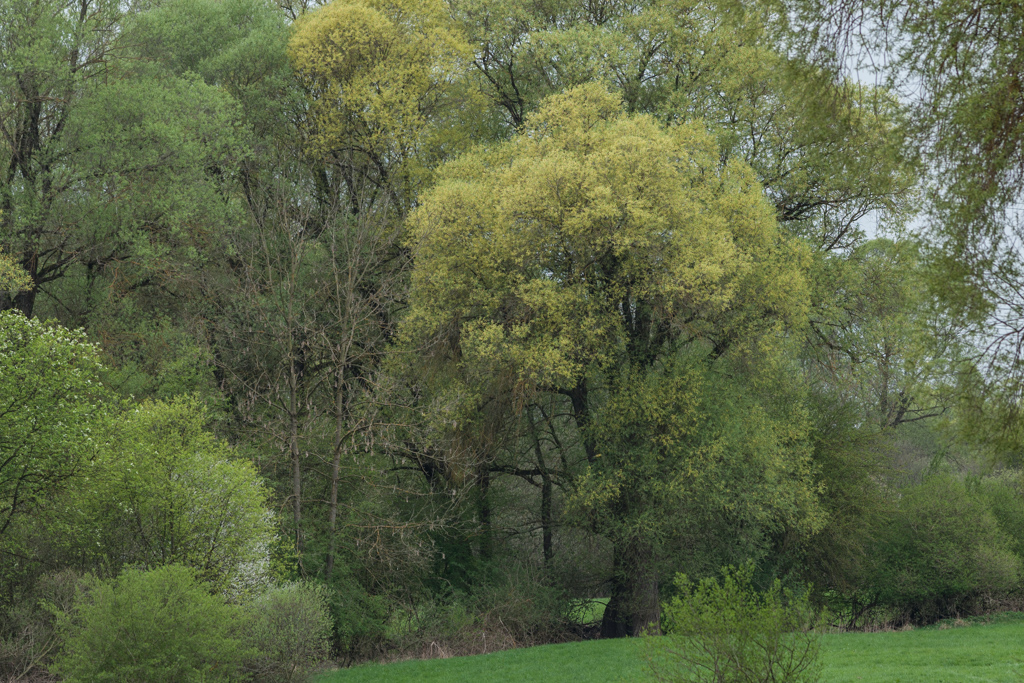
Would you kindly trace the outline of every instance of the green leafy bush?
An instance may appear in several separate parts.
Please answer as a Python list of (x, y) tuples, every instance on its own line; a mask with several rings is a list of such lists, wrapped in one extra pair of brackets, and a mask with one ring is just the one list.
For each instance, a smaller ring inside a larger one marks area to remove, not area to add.
[(111, 431), (90, 470), (90, 477), (79, 486), (65, 517), (72, 551), (116, 572), (123, 566), (154, 567), (172, 563), (192, 567), (202, 581), (238, 596), (260, 590), (271, 578), (270, 550), (275, 540), (274, 516), (268, 506), (269, 492), (251, 462), (239, 457), (229, 445), (213, 436), (206, 428), (208, 418), (205, 406), (193, 397), (181, 397), (169, 402), (146, 402), (123, 413)]
[(984, 478), (979, 482), (978, 490), (986, 501), (1000, 529), (1009, 537), (1011, 550), (1019, 559), (1024, 560), (1024, 473), (1010, 470), (1001, 472)]
[(305, 583), (291, 583), (267, 591), (247, 605), (247, 639), (254, 648), (254, 654), (245, 667), (255, 681), (262, 683), (289, 683), (302, 680), (329, 656), (332, 623), (327, 604), (327, 592), (324, 587)]
[(388, 624), (388, 644), (403, 655), (429, 657), (465, 656), (575, 639), (574, 623), (569, 619), (573, 604), (559, 588), (549, 585), (542, 570), (507, 559), (503, 567), (494, 566), (469, 592), (451, 591), (395, 610)]
[(170, 565), (147, 571), (129, 569), (112, 581), (90, 580), (77, 598), (73, 610), (59, 624), (65, 644), (52, 669), (70, 683), (138, 682), (155, 683), (213, 683), (239, 680), (240, 664), (253, 654), (247, 650), (239, 632), (240, 620), (239, 608), (210, 593), (197, 579), (192, 569), (177, 565)]
[(348, 663), (373, 658), (385, 649), (387, 620), (389, 603), (385, 596), (369, 594), (350, 571), (338, 571), (330, 585), (328, 604), (333, 624), (333, 647), (339, 657)]
[(645, 643), (648, 665), (656, 680), (695, 683), (809, 683), (820, 679), (819, 636), (815, 631), (816, 620), (805, 591), (798, 594), (783, 588), (777, 579), (767, 591), (757, 591), (751, 584), (753, 566), (749, 564), (737, 569), (726, 570), (722, 581), (707, 578), (695, 585), (683, 575), (678, 575), (675, 586), (680, 593), (663, 607), (662, 626), (667, 635), (663, 638), (648, 638)]
[(962, 481), (951, 476), (932, 476), (921, 485), (904, 491), (899, 501), (897, 512), (883, 531), (874, 554), (874, 572), (868, 583), (876, 593), (878, 604), (893, 609), (900, 619), (916, 623), (925, 623), (975, 610), (982, 598), (1006, 594), (1018, 585), (1021, 561), (1012, 551), (1011, 539), (1001, 528), (986, 496), (972, 490)]

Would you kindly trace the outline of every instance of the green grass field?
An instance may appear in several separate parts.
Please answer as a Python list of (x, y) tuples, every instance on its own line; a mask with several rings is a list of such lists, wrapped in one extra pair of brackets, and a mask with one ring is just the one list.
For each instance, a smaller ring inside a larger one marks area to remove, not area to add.
[[(1024, 614), (1004, 614), (987, 622), (952, 628), (933, 627), (897, 632), (829, 634), (823, 637), (822, 656), (824, 667), (822, 680), (828, 683), (916, 683), (1015, 682), (1024, 681)], [(386, 665), (366, 665), (324, 674), (315, 683), (401, 683), (414, 681), (428, 683), (502, 683), (510, 681), (567, 681), (583, 683), (606, 683), (646, 680), (637, 640), (609, 640), (550, 645), (483, 655), (442, 660), (410, 661)]]

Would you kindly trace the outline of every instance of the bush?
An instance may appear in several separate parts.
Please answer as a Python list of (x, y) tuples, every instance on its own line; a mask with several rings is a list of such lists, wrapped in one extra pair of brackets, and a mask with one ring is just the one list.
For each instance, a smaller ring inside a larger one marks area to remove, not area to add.
[(254, 649), (254, 655), (246, 664), (246, 669), (259, 683), (290, 683), (303, 679), (330, 655), (331, 618), (328, 611), (326, 591), (323, 587), (304, 583), (292, 583), (270, 590), (247, 605), (247, 639)]
[(799, 595), (782, 588), (777, 579), (767, 591), (759, 592), (750, 585), (754, 567), (749, 564), (737, 569), (726, 570), (723, 580), (705, 579), (695, 586), (683, 574), (677, 577), (675, 584), (680, 593), (663, 607), (662, 626), (667, 634), (665, 638), (646, 638), (647, 663), (656, 680), (701, 683), (751, 683), (769, 681), (780, 683), (806, 683), (820, 680), (819, 650), (820, 640), (814, 629), (816, 622), (805, 591)]
[(148, 571), (129, 569), (113, 581), (90, 580), (77, 598), (73, 610), (59, 623), (65, 644), (52, 669), (69, 683), (82, 682), (97, 683), (108, 682), (187, 683), (202, 681), (206, 683), (239, 680), (240, 663), (252, 654), (247, 652), (239, 633), (239, 608), (226, 603), (197, 581), (193, 570), (182, 566), (172, 565)]
[(195, 397), (181, 397), (169, 403), (147, 402), (123, 413), (112, 428), (86, 482), (81, 484), (67, 507), (68, 541), (97, 566), (108, 566), (116, 572), (123, 566), (155, 567), (173, 563), (191, 567), (204, 582), (239, 597), (265, 586), (271, 572), (270, 551), (275, 541), (275, 519), (268, 505), (270, 494), (251, 463), (237, 456), (232, 448), (206, 430), (207, 410)]
[(979, 492), (986, 501), (999, 527), (1009, 538), (1011, 551), (1020, 559), (1024, 559), (1024, 474), (1014, 471), (1005, 471), (986, 477), (979, 482)]
[(546, 576), (537, 568), (508, 561), (500, 570), (494, 568), (487, 580), (474, 585), (471, 593), (454, 591), (424, 601), (395, 614), (389, 624), (389, 637), (396, 651), (406, 656), (443, 657), (481, 654), (495, 651), (578, 639), (574, 623), (570, 621), (573, 604), (560, 589), (547, 585)]
[(876, 593), (878, 604), (893, 609), (901, 620), (917, 623), (927, 623), (980, 609), (982, 599), (1002, 596), (1016, 588), (1022, 562), (1012, 551), (1011, 539), (1001, 528), (986, 496), (968, 488), (964, 482), (950, 476), (933, 476), (919, 486), (906, 490), (900, 499), (897, 513), (886, 527), (874, 553), (875, 567), (869, 583)]
[(345, 663), (350, 664), (360, 660), (371, 659), (381, 654), (385, 650), (388, 603), (384, 596), (370, 595), (354, 576), (349, 571), (338, 571), (330, 586), (328, 605), (333, 623), (333, 647), (336, 653)]

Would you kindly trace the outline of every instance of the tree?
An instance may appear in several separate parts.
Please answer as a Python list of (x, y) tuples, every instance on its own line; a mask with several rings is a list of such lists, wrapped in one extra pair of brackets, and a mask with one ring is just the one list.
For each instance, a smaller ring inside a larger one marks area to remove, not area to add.
[(0, 544), (13, 521), (20, 516), (28, 515), (69, 487), (87, 468), (100, 446), (106, 394), (100, 383), (101, 366), (97, 348), (88, 342), (81, 331), (71, 331), (53, 323), (43, 323), (12, 311), (0, 313), (0, 472)]
[[(59, 172), (68, 152), (62, 141), (71, 112), (107, 68), (122, 11), (121, 3), (102, 0), (70, 0), (63, 2), (46, 3), (26, 1), (5, 3), (0, 10), (0, 22), (6, 27), (0, 43), (0, 63), (5, 64), (0, 80), (0, 166), (3, 170), (0, 179), (0, 238), (4, 247), (15, 256), (36, 286), (60, 277), (77, 255), (78, 241), (67, 229), (68, 220), (62, 218), (58, 200), (67, 181)], [(38, 286), (11, 296), (0, 292), (0, 311), (15, 307), (31, 315)]]
[(857, 405), (869, 424), (882, 431), (907, 423), (938, 417), (950, 409), (956, 371), (969, 355), (959, 336), (964, 331), (940, 314), (926, 290), (927, 271), (922, 263), (919, 244), (909, 240), (898, 242), (880, 238), (862, 244), (843, 258), (826, 258), (819, 263), (816, 274), (822, 291), (832, 291), (835, 299), (831, 317), (821, 316), (811, 323), (815, 342), (807, 351), (810, 378), (834, 391), (837, 397)]
[(360, 210), (359, 200), (372, 199), (374, 191), (384, 193), (394, 208), (408, 207), (434, 158), (457, 153), (463, 147), (452, 133), (452, 123), (472, 116), (460, 111), (466, 103), (455, 86), (461, 75), (469, 48), (452, 22), (443, 3), (436, 0), (420, 1), (336, 0), (297, 19), (288, 49), (291, 62), (309, 98), (309, 115), (302, 123), (309, 153), (323, 162), (321, 184), (347, 196), (353, 214)]
[[(238, 113), (229, 95), (191, 75), (171, 78), (133, 50), (129, 16), (123, 3), (88, 0), (55, 2), (18, 2), (4, 5), (5, 38), (0, 53), (6, 67), (0, 83), (0, 104), (4, 109), (0, 162), (5, 170), (0, 182), (0, 244), (19, 261), (34, 285), (13, 297), (0, 294), (0, 307), (33, 315), (37, 297), (57, 305), (63, 319), (82, 326), (105, 303), (173, 290), (209, 254), (205, 231), (231, 222), (236, 208), (225, 196), (233, 178), (229, 172), (245, 151), (236, 133)], [(64, 287), (69, 276), (77, 280), (70, 292)]]
[(943, 303), (950, 318), (964, 329), (962, 336), (979, 349), (977, 365), (962, 374), (962, 394), (972, 416), (964, 421), (968, 434), (1005, 452), (1020, 444), (1020, 393), (1024, 375), (1022, 324), (1024, 312), (1021, 241), (1024, 231), (1019, 209), (1024, 181), (1024, 131), (1020, 125), (1024, 104), (1020, 94), (1024, 71), (1024, 51), (1020, 42), (1024, 11), (1019, 3), (958, 0), (891, 2), (884, 0), (797, 0), (786, 3), (786, 14), (797, 19), (791, 44), (836, 74), (853, 64), (875, 69), (878, 76), (910, 103), (912, 123), (905, 146), (922, 157), (926, 171), (927, 226), (930, 246), (925, 255), (930, 274), (929, 289)]
[[(319, 551), (324, 551), (324, 571), (330, 576), (337, 553), (338, 510), (344, 499), (342, 476), (343, 458), (361, 444), (368, 425), (355, 408), (373, 389), (373, 377), (395, 325), (391, 314), (396, 301), (403, 296), (407, 258), (398, 248), (399, 226), (389, 214), (389, 207), (365, 206), (359, 215), (301, 203), (305, 197), (286, 181), (254, 177), (253, 186), (260, 188), (251, 206), (251, 225), (232, 236), (237, 269), (216, 303), (221, 307), (211, 325), (224, 390), (233, 397), (236, 413), (249, 440), (285, 457), (288, 481), (281, 497), (288, 502), (300, 563), (305, 563), (306, 535), (322, 522)], [(311, 506), (312, 519), (306, 519), (306, 500), (323, 500), (326, 506)], [(309, 172), (307, 167), (297, 163), (290, 168), (295, 177)], [(264, 459), (268, 473), (277, 469), (276, 457)], [(326, 511), (326, 521), (317, 516)]]
[[(666, 392), (664, 400), (691, 403), (686, 375), (674, 372), (679, 354), (696, 354), (705, 368), (756, 368), (759, 357), (782, 359), (786, 331), (800, 325), (806, 314), (805, 247), (782, 236), (750, 168), (736, 159), (722, 165), (713, 139), (697, 124), (663, 128), (650, 117), (623, 113), (621, 100), (594, 83), (550, 98), (509, 143), (473, 151), (441, 169), (439, 183), (423, 196), (411, 219), (414, 260), (411, 307), (404, 334), (425, 356), (424, 364), (449, 368), (440, 384), (442, 417), (455, 430), (484, 406), (514, 410), (544, 393), (560, 397), (571, 415), (587, 463), (580, 490), (593, 478), (606, 497), (629, 499), (635, 479), (628, 473), (631, 450), (598, 421), (604, 410), (640, 434), (648, 424), (674, 424), (677, 404), (645, 414), (640, 405), (659, 396), (661, 376), (680, 389)], [(607, 512), (625, 529), (615, 540), (615, 573), (603, 631), (609, 635), (636, 633), (657, 622), (658, 594), (651, 537), (629, 531), (632, 510)], [(800, 522), (812, 509), (802, 468), (798, 414), (765, 428), (780, 440), (765, 446), (766, 486), (778, 498), (763, 509), (765, 517)], [(439, 464), (451, 482), (474, 470), (472, 441)], [(674, 428), (677, 434), (701, 433), (696, 427), (684, 410)], [(681, 471), (667, 465), (659, 480), (668, 488)], [(678, 454), (702, 453), (683, 444)], [(638, 514), (653, 514), (640, 499)], [(670, 434), (662, 448), (678, 448)]]
[(786, 231), (801, 235), (822, 251), (846, 250), (863, 238), (861, 221), (874, 213), (897, 225), (911, 212), (916, 175), (912, 161), (902, 154), (903, 120), (896, 101), (886, 90), (831, 81), (826, 72), (795, 56), (783, 46), (778, 13), (770, 4), (732, 0), (649, 0), (628, 4), (607, 0), (586, 3), (556, 2), (528, 4), (487, 0), (458, 0), (452, 4), (464, 32), (472, 44), (479, 86), (513, 130), (518, 128), (544, 97), (588, 82), (599, 81), (621, 96), (628, 111), (649, 113), (665, 124), (702, 119), (718, 142), (722, 157), (742, 157), (754, 170)]

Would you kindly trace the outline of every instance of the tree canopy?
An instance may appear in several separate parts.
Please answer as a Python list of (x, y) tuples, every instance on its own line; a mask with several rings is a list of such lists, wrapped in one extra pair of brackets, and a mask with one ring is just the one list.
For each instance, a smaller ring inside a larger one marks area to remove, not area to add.
[(30, 514), (73, 483), (72, 479), (88, 468), (99, 450), (105, 408), (103, 402), (106, 395), (100, 381), (101, 366), (97, 350), (82, 333), (27, 318), (16, 312), (2, 312), (0, 316), (0, 506), (0, 544), (5, 540), (5, 533), (19, 516)]
[[(781, 233), (751, 169), (737, 159), (722, 163), (713, 138), (698, 124), (663, 127), (649, 116), (625, 113), (620, 99), (599, 85), (587, 85), (547, 99), (512, 141), (470, 153), (445, 166), (411, 218), (414, 264), (407, 334), (434, 358), (452, 363), (456, 383), (446, 390), (460, 392), (463, 402), (453, 420), (468, 419), (487, 402), (519, 407), (546, 391), (566, 396), (590, 466), (577, 492), (581, 506), (603, 508), (617, 523), (635, 526), (611, 532), (622, 559), (646, 553), (637, 544), (651, 545), (638, 519), (670, 506), (663, 494), (682, 502), (692, 487), (730, 487), (730, 477), (711, 474), (719, 459), (767, 457), (754, 467), (771, 493), (744, 503), (797, 523), (811, 499), (801, 449), (786, 446), (800, 430), (799, 424), (764, 426), (763, 436), (781, 428), (790, 435), (754, 448), (720, 439), (698, 406), (706, 402), (700, 374), (688, 374), (679, 354), (704, 355), (703, 363), (759, 363), (753, 356), (784, 357), (785, 336), (803, 325), (807, 314), (806, 247)], [(635, 633), (654, 621), (649, 607), (618, 602), (639, 600), (632, 585), (614, 594), (609, 613), (622, 610), (623, 627)], [(646, 456), (635, 451), (640, 434), (661, 435)], [(633, 566), (622, 576), (623, 584), (633, 584), (649, 570)], [(752, 420), (740, 443), (762, 429)], [(640, 493), (650, 486), (661, 487), (662, 497)], [(688, 476), (704, 483), (682, 484)]]

